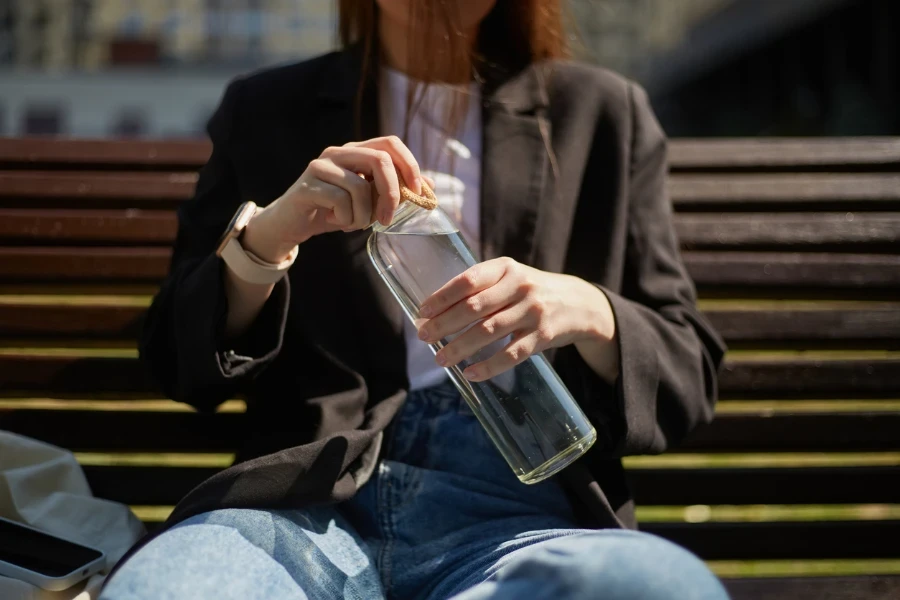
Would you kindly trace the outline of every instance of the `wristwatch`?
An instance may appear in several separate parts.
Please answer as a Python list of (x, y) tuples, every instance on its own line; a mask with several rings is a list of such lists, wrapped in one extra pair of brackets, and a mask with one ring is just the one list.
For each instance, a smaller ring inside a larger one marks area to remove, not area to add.
[(266, 262), (243, 248), (239, 239), (250, 220), (261, 210), (252, 200), (242, 204), (237, 211), (223, 234), (216, 253), (226, 264), (236, 277), (249, 283), (265, 285), (277, 283), (294, 263), (298, 252), (298, 246), (294, 247), (286, 260), (278, 264)]

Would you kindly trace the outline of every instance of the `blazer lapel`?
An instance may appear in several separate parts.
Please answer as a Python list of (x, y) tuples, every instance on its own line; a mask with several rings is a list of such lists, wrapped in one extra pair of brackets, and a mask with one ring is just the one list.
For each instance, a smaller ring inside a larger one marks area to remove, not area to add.
[[(534, 264), (537, 258), (536, 238), (542, 216), (552, 207), (556, 189), (549, 148), (552, 133), (546, 113), (548, 98), (541, 71), (531, 66), (499, 84), (486, 89), (482, 113), (483, 130), (481, 200), (481, 255), (484, 260), (506, 255), (526, 264)], [(402, 333), (405, 318), (400, 307), (369, 261), (365, 248), (369, 231), (343, 235), (354, 272), (362, 275), (352, 283), (359, 322), (365, 323), (364, 343), (382, 347), (384, 351), (371, 355), (380, 357), (370, 367), (377, 373), (393, 372), (405, 353)], [(346, 52), (328, 83), (319, 92), (320, 105), (315, 132), (320, 146), (339, 145), (358, 139), (367, 139), (379, 135), (378, 88), (370, 83), (365, 89), (360, 136), (356, 133), (354, 108), (361, 63), (357, 53)]]
[(481, 212), (482, 260), (504, 256), (508, 256), (520, 262), (534, 264), (536, 257), (536, 235), (541, 217), (552, 206), (556, 188), (551, 161), (550, 142), (552, 134), (546, 112), (549, 103), (542, 73), (537, 67), (530, 67), (500, 85), (492, 92), (487, 92), (483, 110), (483, 160), (481, 194)]

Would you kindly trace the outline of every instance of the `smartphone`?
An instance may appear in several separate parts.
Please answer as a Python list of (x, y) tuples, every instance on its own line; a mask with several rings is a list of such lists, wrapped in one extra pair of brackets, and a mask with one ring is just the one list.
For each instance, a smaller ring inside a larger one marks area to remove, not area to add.
[(27, 582), (49, 591), (59, 591), (67, 589), (86, 578), (101, 571), (105, 566), (105, 556), (102, 551), (75, 543), (43, 532), (27, 525), (0, 518), (0, 575)]

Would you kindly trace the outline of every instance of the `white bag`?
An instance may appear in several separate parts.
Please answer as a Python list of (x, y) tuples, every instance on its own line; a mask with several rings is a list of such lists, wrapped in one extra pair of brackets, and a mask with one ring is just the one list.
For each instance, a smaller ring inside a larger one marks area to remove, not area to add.
[[(143, 525), (126, 505), (93, 497), (83, 471), (71, 452), (42, 442), (0, 430), (0, 517), (24, 523), (59, 537), (99, 549), (105, 552), (107, 558), (106, 573), (145, 532)], [(90, 600), (98, 594), (104, 575), (98, 575), (63, 592), (49, 592), (26, 583), (0, 576), (0, 597), (4, 600)]]

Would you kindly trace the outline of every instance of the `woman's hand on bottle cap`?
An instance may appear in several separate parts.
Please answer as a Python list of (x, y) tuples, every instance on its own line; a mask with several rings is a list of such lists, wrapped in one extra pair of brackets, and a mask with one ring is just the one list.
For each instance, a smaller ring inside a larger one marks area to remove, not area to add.
[[(291, 247), (319, 234), (336, 231), (353, 231), (366, 228), (376, 220), (386, 226), (390, 224), (401, 200), (400, 185), (404, 184), (417, 194), (421, 193), (423, 181), (419, 166), (411, 152), (397, 136), (387, 136), (325, 149), (319, 157), (311, 162), (299, 179), (277, 200), (270, 206), (270, 216), (275, 218), (265, 219), (265, 236), (274, 236), (273, 247)], [(264, 226), (263, 219), (257, 225)]]

